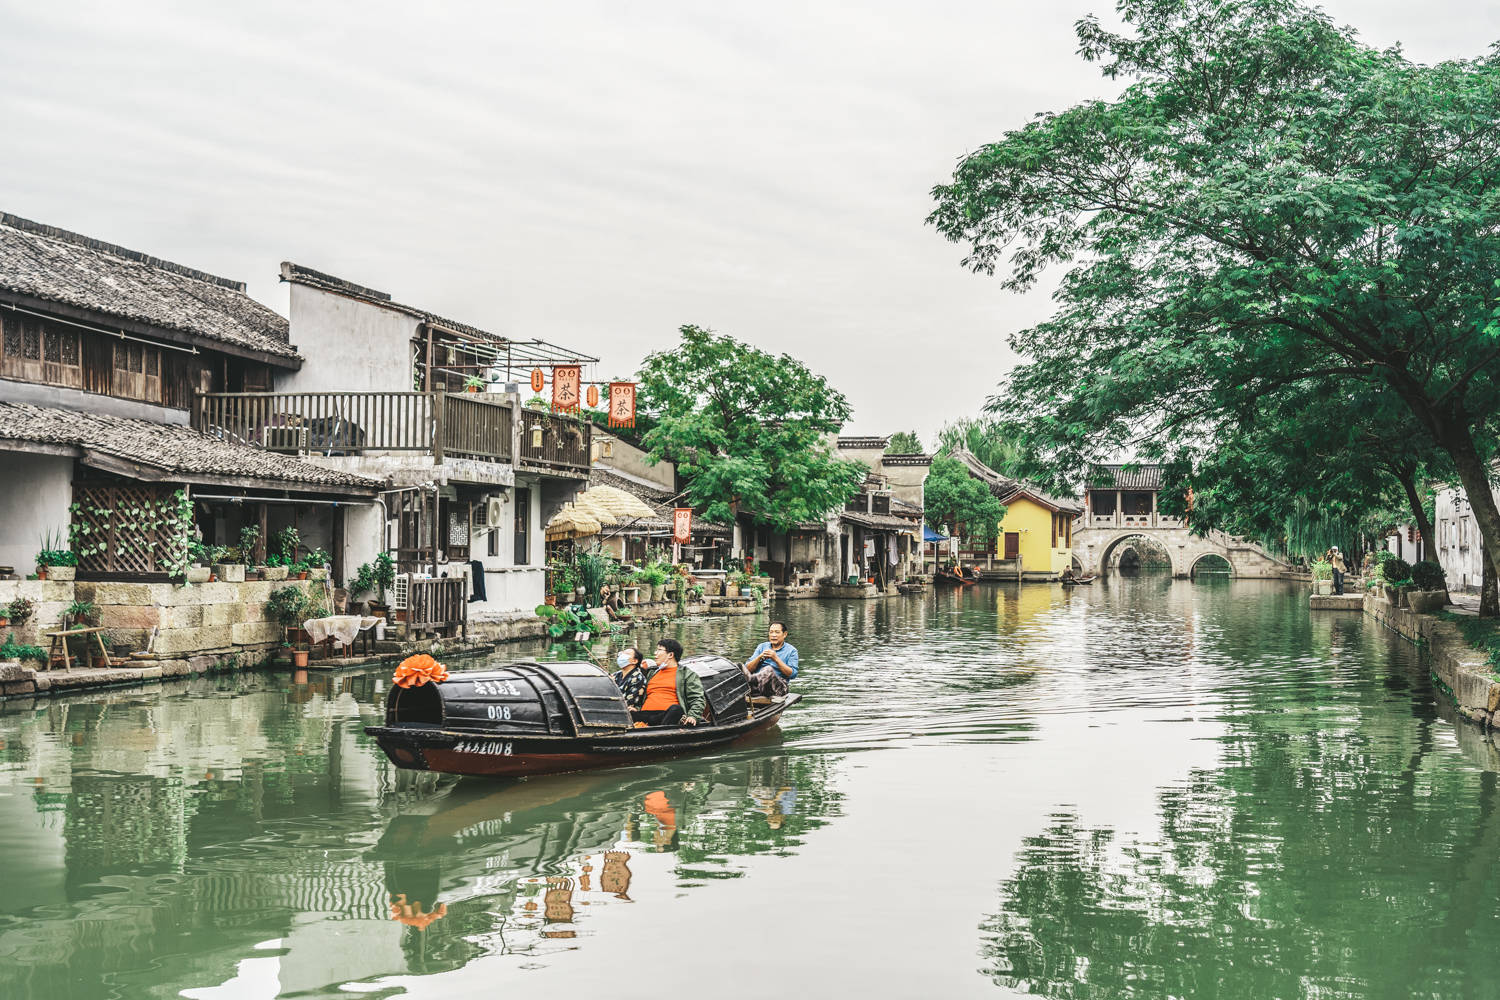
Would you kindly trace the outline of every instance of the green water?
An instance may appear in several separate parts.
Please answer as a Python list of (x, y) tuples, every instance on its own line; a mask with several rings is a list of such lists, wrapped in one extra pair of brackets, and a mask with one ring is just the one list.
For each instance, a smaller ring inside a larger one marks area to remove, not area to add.
[[(771, 738), (703, 758), (504, 785), (396, 772), (361, 731), (378, 717), (387, 672), (325, 676), (242, 675), (0, 709), (0, 997), (535, 997), (704, 995), (1162, 997), (1487, 997), (1500, 995), (1500, 845), (1495, 746), (1436, 703), (1409, 647), (1356, 614), (1306, 612), (1304, 595), (1282, 585), (1138, 577), (1085, 588), (989, 586), (879, 602), (794, 602), (780, 609), (802, 654), (804, 700)], [(749, 652), (767, 618), (674, 625), (690, 648)]]

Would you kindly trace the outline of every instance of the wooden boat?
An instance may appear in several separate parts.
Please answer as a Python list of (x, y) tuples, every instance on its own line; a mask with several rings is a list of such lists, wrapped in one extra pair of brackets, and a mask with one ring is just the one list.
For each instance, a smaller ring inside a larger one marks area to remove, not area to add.
[(963, 586), (975, 585), (979, 580), (978, 570), (966, 570), (962, 567), (955, 569), (945, 569), (937, 571), (934, 576), (934, 582)]
[(1094, 574), (1084, 577), (1069, 579), (1063, 579), (1060, 581), (1064, 587), (1078, 586), (1090, 584), (1098, 578), (1098, 574)]
[(752, 705), (745, 676), (739, 665), (721, 656), (685, 657), (680, 668), (694, 670), (704, 681), (707, 720), (695, 726), (635, 728), (621, 694), (604, 670), (589, 662), (516, 662), (494, 669), (450, 673), (449, 680), (406, 688), (393, 686), (387, 698), (385, 724), (365, 728), (395, 765), (407, 769), (492, 777), (553, 773), (627, 764), (703, 751), (770, 728), (800, 696), (795, 694)]

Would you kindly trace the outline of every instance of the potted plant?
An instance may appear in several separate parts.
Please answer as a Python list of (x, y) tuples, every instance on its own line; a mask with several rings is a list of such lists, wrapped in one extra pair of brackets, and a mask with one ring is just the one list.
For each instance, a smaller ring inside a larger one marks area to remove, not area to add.
[(484, 383), (479, 377), (471, 375), (467, 377), (464, 383), (464, 391), (467, 393), (477, 393), (482, 390)]
[(214, 574), (219, 581), (236, 583), (244, 582), (246, 567), (242, 559), (240, 551), (237, 547), (221, 547), (218, 551), (219, 562), (214, 565)]
[(731, 573), (726, 577), (725, 586), (725, 597), (740, 597), (741, 587), (746, 583), (747, 579), (743, 571), (738, 570)]
[(1410, 585), (1411, 567), (1406, 561), (1396, 557), (1381, 561), (1380, 568), (1380, 574), (1384, 582), (1385, 593), (1387, 601), (1393, 605), (1399, 605), (1401, 596), (1400, 589), (1404, 586)]
[(239, 549), (242, 554), (247, 566), (253, 564), (262, 569), (264, 565), (263, 553), (260, 548), (261, 536), (261, 529), (256, 525), (246, 525), (241, 528), (239, 535)]
[(297, 561), (292, 564), (289, 569), (289, 576), (298, 580), (304, 580), (308, 579), (309, 569), (308, 565), (302, 561)]
[(297, 562), (297, 549), (301, 546), (300, 531), (294, 526), (286, 526), (276, 532), (277, 551), (290, 563)]
[(39, 579), (48, 579), (58, 581), (73, 581), (76, 577), (77, 556), (67, 549), (45, 548), (37, 554), (37, 574)]
[(0, 660), (18, 660), (24, 665), (28, 663), (34, 663), (38, 669), (45, 668), (49, 654), (47, 650), (39, 646), (17, 643), (14, 634), (10, 633), (3, 644), (0, 644)]
[(98, 645), (90, 645), (89, 653), (91, 666), (96, 669), (104, 669), (111, 666), (109, 648), (112, 643), (108, 636), (100, 634), (99, 641), (103, 646), (102, 650)]
[(276, 553), (267, 556), (262, 572), (265, 579), (269, 581), (284, 581), (288, 577), (290, 561), (283, 555)]
[(1448, 602), (1445, 587), (1445, 572), (1439, 563), (1429, 560), (1423, 560), (1411, 566), (1411, 574), (1414, 590), (1407, 594), (1407, 603), (1411, 610), (1418, 613), (1432, 613), (1441, 609)]
[(33, 601), (25, 597), (18, 596), (5, 607), (5, 614), (11, 625), (20, 626), (31, 618), (35, 607)]
[(65, 629), (78, 625), (89, 627), (98, 626), (99, 610), (96, 604), (90, 601), (74, 601), (63, 611), (63, 619), (65, 623)]
[(1313, 564), (1311, 572), (1314, 585), (1314, 592), (1318, 595), (1323, 596), (1330, 595), (1332, 591), (1332, 563), (1322, 560), (1318, 560)]
[(185, 581), (189, 584), (199, 584), (208, 582), (213, 574), (211, 566), (214, 560), (212, 551), (212, 547), (206, 546), (201, 542), (195, 540), (188, 543), (188, 550), (189, 564), (184, 572)]
[(315, 580), (326, 580), (329, 575), (328, 566), (330, 557), (326, 551), (320, 548), (311, 549), (303, 561), (308, 569), (309, 578)]
[(286, 641), (290, 646), (292, 639), (291, 629), (296, 628), (300, 629), (302, 621), (307, 617), (307, 599), (301, 588), (287, 586), (273, 590), (266, 600), (266, 616), (283, 628)]

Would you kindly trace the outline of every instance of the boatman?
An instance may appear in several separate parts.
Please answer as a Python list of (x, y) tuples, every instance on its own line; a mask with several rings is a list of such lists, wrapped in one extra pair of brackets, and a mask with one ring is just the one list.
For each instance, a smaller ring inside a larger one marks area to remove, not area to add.
[(783, 622), (773, 621), (769, 625), (767, 642), (760, 644), (744, 667), (749, 679), (752, 696), (767, 697), (780, 697), (785, 695), (789, 688), (789, 681), (798, 675), (799, 654), (796, 648), (786, 641), (787, 631)]

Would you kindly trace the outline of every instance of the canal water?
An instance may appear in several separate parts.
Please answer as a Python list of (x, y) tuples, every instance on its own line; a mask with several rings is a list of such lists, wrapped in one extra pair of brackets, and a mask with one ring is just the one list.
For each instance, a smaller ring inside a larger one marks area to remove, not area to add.
[[(777, 996), (1150, 998), (1475, 997), (1500, 995), (1500, 848), (1495, 746), (1436, 702), (1409, 646), (1354, 613), (1307, 613), (1305, 593), (1277, 583), (1176, 581), (1144, 575), (1085, 588), (990, 586), (871, 603), (794, 602), (778, 608), (802, 654), (804, 700), (773, 737), (703, 758), (503, 785), (394, 771), (361, 729), (378, 718), (388, 671), (293, 678), (255, 673), (0, 708), (0, 998), (543, 997)], [(673, 625), (690, 650), (750, 651), (769, 616)]]

